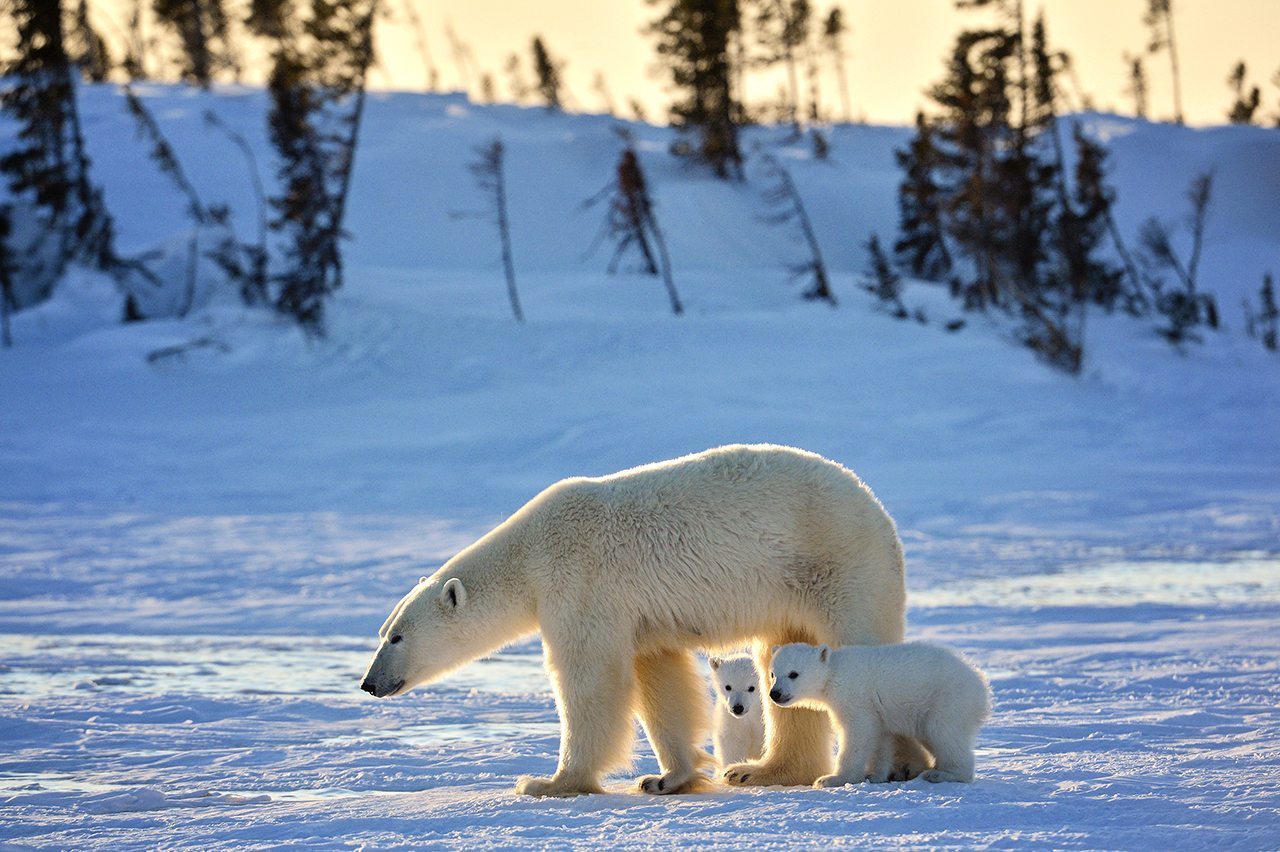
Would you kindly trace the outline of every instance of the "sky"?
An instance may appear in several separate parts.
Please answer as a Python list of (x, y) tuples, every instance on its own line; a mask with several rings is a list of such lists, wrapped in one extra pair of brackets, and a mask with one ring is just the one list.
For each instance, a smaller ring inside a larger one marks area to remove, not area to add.
[[(447, 26), (473, 51), (474, 66), (494, 75), (500, 100), (508, 98), (505, 58), (518, 51), (527, 77), (531, 36), (541, 34), (553, 55), (566, 60), (564, 76), (572, 97), (569, 107), (598, 112), (605, 102), (592, 83), (601, 71), (621, 112), (633, 97), (642, 103), (651, 119), (663, 119), (668, 98), (661, 75), (654, 68), (653, 40), (641, 31), (658, 12), (644, 0), (388, 0), (388, 18), (380, 27), (381, 66), (373, 82), (381, 87), (420, 89), (426, 84), (425, 67), (405, 3), (414, 3), (444, 88), (458, 88), (461, 77), (446, 35)], [(940, 76), (957, 29), (981, 21), (986, 12), (956, 11), (952, 0), (843, 0), (839, 4), (852, 28), (846, 42), (854, 118), (880, 123), (906, 124), (925, 102), (924, 90)], [(1252, 82), (1262, 85), (1264, 113), (1280, 112), (1280, 88), (1272, 80), (1280, 69), (1280, 0), (1174, 0), (1185, 115), (1192, 124), (1220, 123), (1232, 99), (1225, 81), (1236, 60), (1246, 60)], [(1082, 86), (1099, 108), (1131, 111), (1132, 100), (1123, 93), (1127, 80), (1123, 54), (1144, 50), (1148, 36), (1142, 19), (1147, 0), (1027, 0), (1028, 15), (1044, 9), (1052, 45), (1071, 52)], [(1168, 119), (1173, 113), (1168, 57), (1163, 54), (1147, 59), (1151, 117)], [(775, 80), (749, 80), (748, 98), (767, 98), (777, 89)], [(824, 101), (839, 114), (839, 102), (833, 76), (826, 75)], [(824, 18), (832, 3), (815, 0), (815, 9)], [(479, 79), (472, 71), (472, 93), (479, 94)]]

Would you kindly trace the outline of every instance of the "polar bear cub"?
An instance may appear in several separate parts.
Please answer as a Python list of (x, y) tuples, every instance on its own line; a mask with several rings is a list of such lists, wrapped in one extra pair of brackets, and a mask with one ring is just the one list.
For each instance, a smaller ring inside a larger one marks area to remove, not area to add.
[(709, 662), (717, 694), (714, 717), (713, 744), (716, 759), (721, 767), (760, 758), (764, 750), (763, 692), (760, 688), (760, 678), (753, 659), (747, 654), (728, 658), (711, 658)]
[(814, 786), (831, 787), (868, 780), (880, 783), (889, 780), (893, 755), (883, 746), (892, 734), (914, 738), (933, 754), (935, 765), (919, 776), (930, 782), (971, 782), (974, 776), (974, 747), (978, 731), (991, 712), (990, 689), (985, 675), (951, 650), (928, 643), (914, 642), (876, 646), (848, 646), (837, 649), (800, 643), (774, 647), (770, 667), (770, 699), (780, 707), (804, 706), (827, 710), (840, 739), (835, 773), (818, 778)]

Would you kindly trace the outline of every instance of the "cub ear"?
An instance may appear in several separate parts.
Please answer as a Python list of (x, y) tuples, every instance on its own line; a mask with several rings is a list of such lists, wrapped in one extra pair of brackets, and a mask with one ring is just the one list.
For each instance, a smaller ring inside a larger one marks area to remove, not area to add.
[(419, 581), (419, 585), (420, 584), (426, 583), (429, 578), (429, 577), (425, 576), (421, 576)]
[(826, 663), (828, 660), (829, 652), (829, 648), (825, 643), (819, 647), (819, 663)]
[(717, 657), (710, 657), (709, 662), (710, 668), (714, 671), (718, 670), (722, 664), (722, 660)]
[(775, 657), (782, 646), (780, 645), (773, 645), (770, 649), (770, 658)]
[(447, 608), (453, 610), (459, 609), (466, 604), (467, 594), (464, 585), (459, 578), (455, 577), (450, 579), (445, 583), (440, 595), (440, 601)]

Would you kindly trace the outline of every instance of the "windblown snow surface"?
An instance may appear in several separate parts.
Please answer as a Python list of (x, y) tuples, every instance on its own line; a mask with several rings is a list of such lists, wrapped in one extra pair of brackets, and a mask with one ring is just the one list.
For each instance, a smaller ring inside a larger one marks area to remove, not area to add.
[[(1121, 226), (1132, 239), (1147, 214), (1177, 220), (1191, 174), (1213, 166), (1217, 181), (1201, 284), (1218, 294), (1226, 328), (1175, 351), (1143, 319), (1091, 315), (1083, 376), (1053, 372), (1012, 341), (1006, 324), (971, 315), (960, 333), (942, 330), (959, 312), (936, 286), (911, 282), (904, 297), (929, 323), (901, 322), (875, 310), (861, 274), (866, 236), (893, 237), (900, 127), (835, 127), (829, 164), (766, 128), (748, 137), (779, 152), (805, 195), (841, 305), (804, 303), (786, 269), (798, 246), (762, 220), (761, 179), (722, 184), (668, 156), (669, 131), (633, 125), (689, 312), (672, 318), (659, 282), (633, 273), (606, 277), (607, 247), (587, 256), (603, 210), (580, 205), (609, 181), (619, 149), (612, 119), (470, 105), (457, 97), (387, 94), (372, 99), (355, 174), (346, 286), (329, 306), (329, 336), (316, 342), (214, 287), (188, 318), (120, 326), (120, 297), (104, 279), (73, 273), (50, 302), (19, 315), (0, 363), (0, 839), (9, 848), (261, 847), (372, 848), (599, 846), (782, 848), (842, 845), (1098, 848), (1275, 848), (1280, 823), (1280, 360), (1244, 335), (1240, 300), (1280, 267), (1280, 132), (1251, 128), (1184, 129), (1091, 114), (1078, 119), (1113, 147)], [(562, 801), (516, 797), (515, 776), (554, 770), (559, 725), (536, 641), (528, 641), (402, 698), (376, 702), (357, 688), (384, 614), (413, 583), (558, 477), (595, 474), (741, 440), (806, 446), (858, 470), (898, 520), (908, 554), (911, 636), (953, 643), (990, 672), (997, 709), (982, 735), (973, 785), (888, 784), (831, 790), (719, 788), (707, 794), (660, 799), (633, 791), (633, 777), (656, 766), (639, 736), (635, 770), (610, 778), (608, 794)], [(247, 137), (268, 170), (261, 92), (226, 88), (211, 95), (160, 87), (143, 92), (207, 203), (228, 202), (243, 235), (254, 227), (253, 197), (241, 154), (201, 118), (207, 108)], [(117, 93), (103, 86), (83, 92), (84, 129), (126, 252), (184, 243), (182, 200), (145, 157)], [(472, 148), (499, 133), (507, 145), (515, 256), (528, 324), (512, 322), (489, 223), (463, 214), (482, 205), (465, 167)]]

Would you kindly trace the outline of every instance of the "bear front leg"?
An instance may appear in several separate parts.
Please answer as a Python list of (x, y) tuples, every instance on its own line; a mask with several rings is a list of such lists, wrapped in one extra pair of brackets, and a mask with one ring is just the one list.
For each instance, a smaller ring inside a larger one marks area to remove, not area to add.
[(521, 795), (562, 797), (602, 792), (601, 777), (607, 771), (629, 761), (633, 740), (632, 718), (634, 703), (631, 677), (632, 659), (622, 650), (598, 646), (588, 649), (569, 644), (553, 642), (544, 637), (544, 656), (556, 695), (561, 721), (561, 744), (557, 771), (549, 778), (520, 778), (515, 791)]
[(640, 720), (657, 757), (662, 774), (643, 777), (637, 780), (640, 790), (655, 794), (670, 794), (696, 791), (705, 784), (705, 778), (698, 771), (698, 766), (708, 760), (708, 755), (696, 745), (704, 740), (708, 726), (705, 686), (691, 653), (686, 651), (664, 651), (637, 657), (636, 664)]
[(799, 708), (780, 708), (770, 702), (765, 704), (766, 732), (766, 749), (761, 761), (736, 764), (725, 768), (723, 778), (727, 783), (737, 785), (764, 785), (807, 786), (813, 784), (815, 779), (829, 771), (831, 764), (831, 731), (828, 716), (824, 711)]

